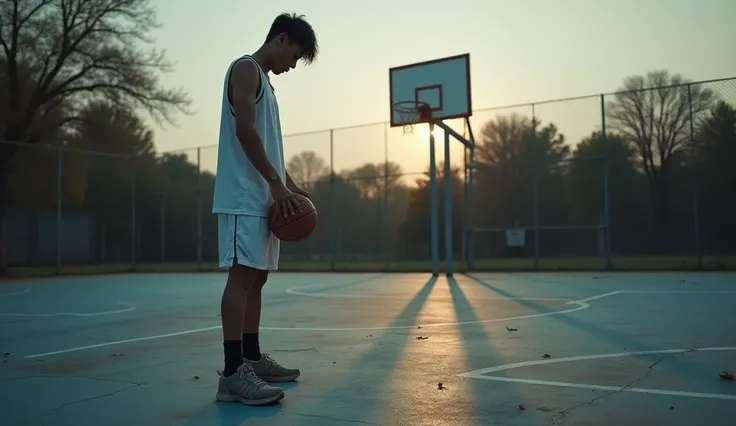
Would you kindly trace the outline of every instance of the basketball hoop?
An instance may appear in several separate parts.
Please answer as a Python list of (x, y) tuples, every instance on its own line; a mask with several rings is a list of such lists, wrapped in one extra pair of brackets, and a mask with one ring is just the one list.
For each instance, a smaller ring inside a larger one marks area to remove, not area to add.
[(420, 101), (401, 101), (393, 104), (393, 110), (399, 114), (402, 123), (407, 123), (403, 125), (403, 131), (404, 135), (413, 133), (414, 124), (422, 122), (428, 122), (431, 118), (431, 109), (428, 103)]

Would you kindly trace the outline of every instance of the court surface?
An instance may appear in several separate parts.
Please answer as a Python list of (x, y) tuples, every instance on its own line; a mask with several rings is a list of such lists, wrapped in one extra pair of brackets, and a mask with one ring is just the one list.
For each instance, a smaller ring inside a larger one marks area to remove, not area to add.
[(719, 378), (721, 370), (736, 370), (736, 273), (534, 273), (458, 275), (454, 279), (423, 274), (274, 274), (265, 289), (262, 348), (282, 363), (303, 369), (299, 381), (285, 386), (287, 397), (277, 406), (257, 407), (215, 402), (214, 395), (223, 357), (218, 313), (225, 274), (169, 274), (96, 276), (14, 281), (0, 285), (0, 351), (5, 352), (0, 368), (2, 425), (138, 425), (226, 426), (255, 425), (581, 425), (732, 425), (736, 416), (736, 382)]

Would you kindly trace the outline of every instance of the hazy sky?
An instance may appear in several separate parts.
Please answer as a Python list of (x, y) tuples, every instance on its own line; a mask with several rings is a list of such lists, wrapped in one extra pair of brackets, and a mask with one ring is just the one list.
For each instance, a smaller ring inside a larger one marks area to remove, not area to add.
[[(178, 63), (176, 72), (166, 78), (166, 85), (184, 86), (193, 99), (194, 116), (179, 116), (177, 128), (156, 129), (156, 144), (160, 151), (217, 144), (223, 77), (229, 62), (240, 55), (253, 52), (261, 45), (273, 19), (282, 11), (304, 13), (318, 34), (321, 51), (316, 63), (273, 78), (279, 100), (284, 133), (292, 134), (389, 120), (388, 68), (394, 66), (464, 53), (471, 54), (472, 103), (475, 110), (491, 107), (615, 91), (625, 76), (665, 68), (696, 81), (736, 76), (736, 57), (729, 46), (736, 37), (736, 0), (524, 0), (509, 1), (489, 0), (373, 0), (369, 2), (349, 0), (272, 0), (260, 2), (241, 0), (213, 0), (205, 1), (157, 0), (162, 28), (155, 33), (157, 47), (166, 49), (170, 58)], [(334, 166), (336, 171), (384, 159), (384, 126), (378, 125), (334, 132)], [(600, 107), (598, 98), (536, 107), (538, 118), (554, 121), (573, 143), (600, 125)], [(406, 172), (421, 172), (428, 164), (427, 140), (418, 136), (402, 137), (401, 129), (390, 129), (388, 159), (401, 163)], [(303, 150), (315, 150), (329, 162), (329, 132), (286, 138), (287, 156)], [(202, 151), (203, 166), (212, 170), (217, 152), (212, 148)], [(498, 112), (475, 114), (471, 119), (474, 129)], [(531, 107), (516, 110), (531, 115)], [(736, 98), (736, 83), (730, 88)]]

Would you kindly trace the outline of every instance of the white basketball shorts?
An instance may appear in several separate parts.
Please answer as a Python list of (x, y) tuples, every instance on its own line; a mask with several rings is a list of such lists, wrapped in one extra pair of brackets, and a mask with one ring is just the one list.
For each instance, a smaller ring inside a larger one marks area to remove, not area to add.
[(218, 236), (219, 268), (228, 269), (237, 264), (261, 270), (273, 271), (278, 270), (280, 247), (280, 240), (271, 233), (268, 224), (268, 218), (264, 217), (226, 214), (218, 214)]

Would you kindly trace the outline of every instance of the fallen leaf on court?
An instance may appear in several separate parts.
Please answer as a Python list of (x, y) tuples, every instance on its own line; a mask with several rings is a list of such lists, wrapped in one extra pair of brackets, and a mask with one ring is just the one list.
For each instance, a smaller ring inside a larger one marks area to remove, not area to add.
[(734, 380), (734, 375), (726, 370), (723, 370), (719, 375), (722, 379), (727, 380)]
[(441, 381), (439, 384), (438, 382), (438, 390), (447, 390), (447, 389), (443, 384)]
[(369, 337), (373, 337), (373, 335), (367, 335), (366, 337), (371, 338)]
[(44, 362), (44, 360), (40, 359), (35, 362), (38, 364), (43, 364)]
[(525, 407), (525, 406), (521, 404), (519, 406), (518, 404), (518, 409), (522, 411), (527, 409)]
[(113, 353), (111, 354), (110, 355), (110, 356), (115, 357), (121, 357), (125, 355), (122, 353)]
[(421, 326), (417, 326), (417, 329), (421, 329), (422, 327)]
[(5, 357), (9, 357), (13, 355), (12, 354), (11, 352), (4, 352), (3, 356)]
[(670, 406), (669, 410), (670, 408), (670, 410), (674, 410), (674, 406)]
[(332, 364), (336, 364), (335, 360), (334, 362), (333, 360)]
[(551, 358), (551, 355), (549, 354), (545, 354), (547, 353), (543, 354), (543, 358)]
[(201, 378), (199, 377), (201, 376), (195, 375), (191, 378), (194, 380), (198, 380)]
[(424, 340), (428, 339), (428, 336), (416, 336), (416, 339), (419, 340)]
[(506, 327), (507, 331), (511, 332), (515, 331), (519, 331), (518, 330), (517, 328), (512, 328)]

